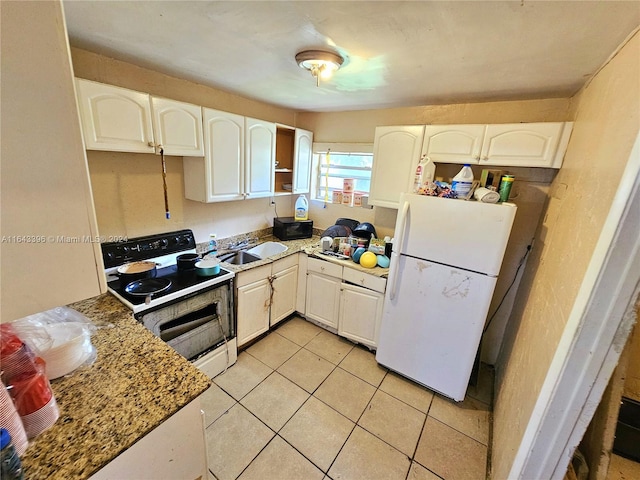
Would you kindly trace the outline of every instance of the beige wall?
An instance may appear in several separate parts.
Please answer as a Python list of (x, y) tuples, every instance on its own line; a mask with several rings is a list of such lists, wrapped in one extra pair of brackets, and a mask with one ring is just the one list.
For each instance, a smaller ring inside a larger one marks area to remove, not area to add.
[(507, 478), (512, 463), (580, 285), (639, 129), (640, 99), (640, 35), (636, 35), (595, 77), (583, 90), (577, 99), (575, 124), (563, 165), (552, 185), (544, 220), (537, 231), (535, 247), (517, 300), (497, 367), (497, 386), (494, 419), (492, 477), (498, 479)]
[(375, 126), (392, 125), (502, 123), (557, 121), (566, 121), (572, 118), (569, 111), (570, 101), (566, 99), (546, 99), (544, 100), (514, 101), (443, 105), (432, 105), (416, 107), (331, 113), (299, 113), (297, 117), (298, 126), (314, 131), (314, 142), (340, 142), (373, 143)]
[[(88, 151), (87, 155), (100, 234), (132, 237), (186, 228), (192, 229), (198, 242), (205, 242), (211, 232), (223, 237), (272, 227), (276, 209), (279, 216), (293, 215), (292, 196), (275, 197), (276, 207), (271, 206), (269, 198), (206, 204), (185, 199), (183, 179), (182, 157), (167, 157), (167, 182), (171, 220), (165, 220), (160, 157), (156, 155), (114, 152)], [(295, 112), (241, 97), (188, 81), (163, 74), (72, 47), (72, 57), (75, 76), (182, 101), (287, 125), (295, 126)]]
[[(637, 323), (631, 336), (629, 339), (627, 348), (629, 349), (629, 359), (624, 386), (624, 396), (640, 402), (640, 327)], [(640, 319), (640, 297), (637, 302), (639, 302), (636, 308), (636, 316), (639, 321)]]
[(97, 295), (106, 289), (99, 243), (88, 241), (97, 235), (96, 223), (73, 85), (70, 57), (61, 2), (0, 2), (1, 16), (1, 126), (1, 221), (2, 237), (0, 321), (8, 321)]

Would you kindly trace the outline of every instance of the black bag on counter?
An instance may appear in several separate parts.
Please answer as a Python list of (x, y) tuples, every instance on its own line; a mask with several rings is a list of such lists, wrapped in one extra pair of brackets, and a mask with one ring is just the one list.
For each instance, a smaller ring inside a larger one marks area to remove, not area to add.
[(336, 220), (335, 225), (340, 225), (349, 227), (351, 231), (355, 230), (360, 223), (359, 221), (351, 219), (345, 218), (340, 218)]
[(340, 237), (349, 237), (353, 231), (348, 226), (342, 225), (334, 225), (327, 228), (321, 235), (321, 237), (333, 237), (331, 238)]

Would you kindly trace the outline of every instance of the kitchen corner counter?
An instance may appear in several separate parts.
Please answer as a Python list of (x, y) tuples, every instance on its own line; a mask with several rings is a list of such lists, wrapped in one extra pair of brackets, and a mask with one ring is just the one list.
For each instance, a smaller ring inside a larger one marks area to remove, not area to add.
[(322, 255), (320, 246), (316, 245), (305, 247), (304, 251), (307, 255), (345, 267), (357, 270), (374, 276), (388, 278), (389, 268), (383, 268), (379, 266), (376, 266), (372, 268), (366, 268), (350, 259), (344, 259), (344, 260), (332, 257), (326, 255)]
[[(226, 269), (237, 273), (271, 263), (279, 259), (294, 254), (303, 253), (316, 258), (367, 273), (379, 277), (388, 277), (389, 268), (384, 268), (377, 266), (373, 268), (366, 268), (350, 260), (342, 260), (323, 255), (321, 254), (320, 241), (320, 236), (315, 236), (305, 239), (283, 241), (274, 236), (268, 236), (259, 238), (258, 244), (269, 241), (273, 241), (281, 243), (288, 247), (286, 251), (261, 260), (256, 261), (241, 265), (236, 265), (223, 262), (222, 266)], [(225, 251), (219, 254), (228, 253)]]
[(60, 417), (53, 426), (33, 439), (22, 458), (26, 478), (88, 478), (205, 391), (212, 384), (209, 378), (135, 320), (131, 312), (109, 293), (69, 305), (89, 318), (99, 329), (90, 339), (98, 354), (93, 365), (80, 368), (68, 376), (50, 381), (60, 411)]

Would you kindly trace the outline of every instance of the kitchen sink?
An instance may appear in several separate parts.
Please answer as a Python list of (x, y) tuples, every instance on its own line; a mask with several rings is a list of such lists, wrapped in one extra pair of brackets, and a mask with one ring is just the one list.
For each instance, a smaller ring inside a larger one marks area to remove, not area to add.
[(224, 262), (237, 265), (242, 265), (260, 260), (262, 258), (247, 251), (238, 251), (224, 254), (217, 257), (221, 262)]
[(244, 252), (254, 255), (256, 255), (262, 259), (266, 258), (273, 255), (279, 254), (287, 250), (289, 248), (282, 243), (270, 241), (268, 241), (263, 243), (249, 249)]

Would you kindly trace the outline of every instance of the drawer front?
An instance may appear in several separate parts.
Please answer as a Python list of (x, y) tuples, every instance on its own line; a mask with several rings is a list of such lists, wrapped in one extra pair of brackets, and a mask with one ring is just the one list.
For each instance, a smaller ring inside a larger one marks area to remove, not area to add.
[(343, 267), (329, 262), (310, 257), (309, 257), (307, 266), (307, 270), (338, 278), (342, 278)]
[(358, 270), (350, 268), (344, 268), (343, 279), (348, 282), (384, 294), (386, 286), (386, 278), (380, 277), (362, 272)]
[(249, 269), (249, 270), (238, 272), (236, 276), (236, 287), (241, 287), (245, 285), (248, 285), (257, 281), (267, 279), (271, 274), (271, 264), (267, 264), (259, 267)]
[(292, 254), (277, 260), (273, 262), (272, 266), (272, 270), (273, 274), (280, 272), (298, 264), (298, 254)]

